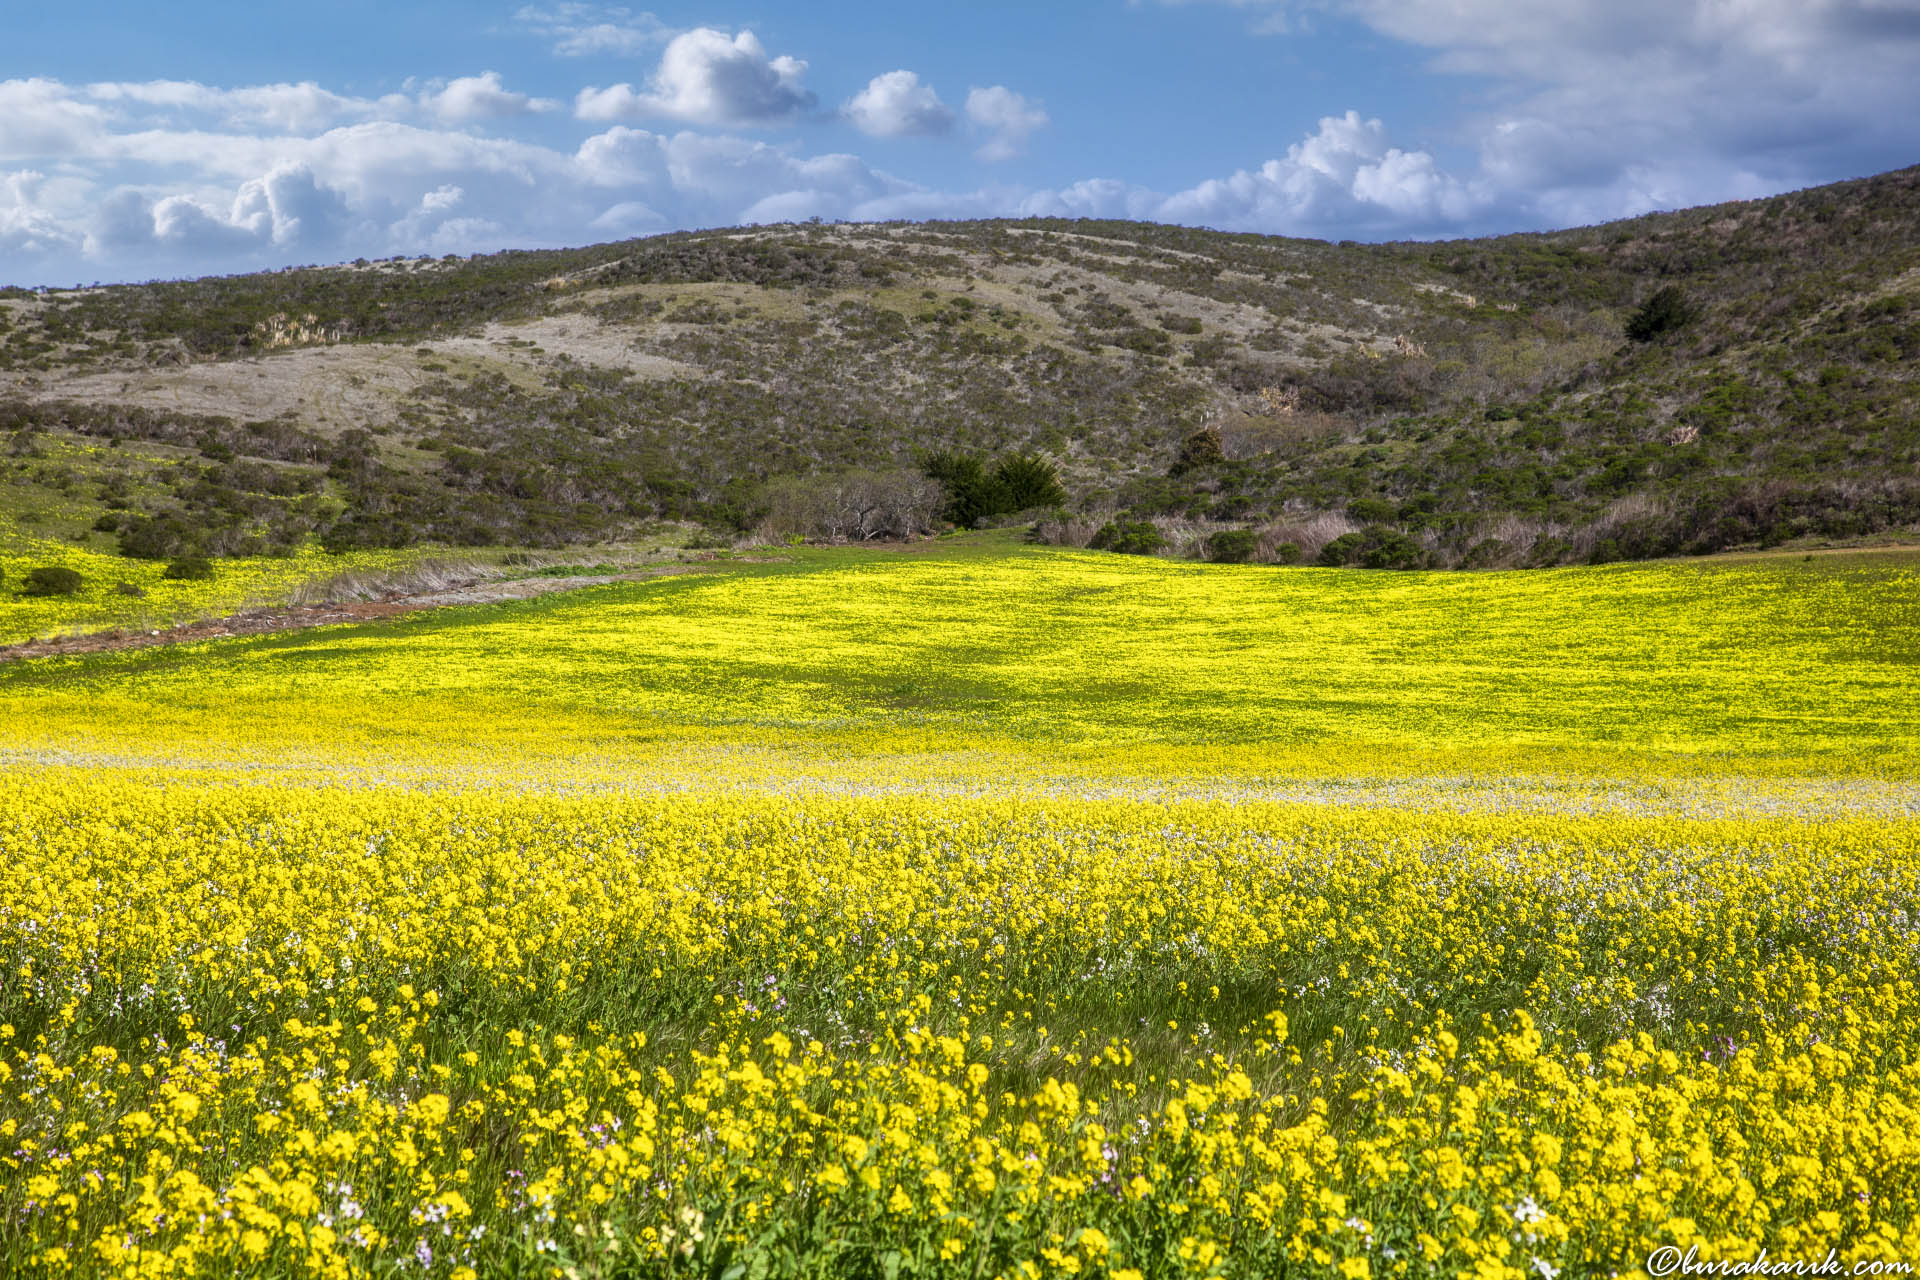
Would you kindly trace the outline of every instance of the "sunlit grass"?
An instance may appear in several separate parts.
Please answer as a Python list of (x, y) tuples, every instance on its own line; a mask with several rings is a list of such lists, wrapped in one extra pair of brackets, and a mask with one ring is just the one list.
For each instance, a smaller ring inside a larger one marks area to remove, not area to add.
[[(333, 556), (315, 548), (294, 556), (219, 559), (210, 577), (200, 580), (170, 580), (165, 577), (167, 562), (132, 559), (57, 542), (14, 535), (0, 545), (0, 645), (110, 630), (151, 630), (221, 616), (247, 609), (286, 604), (300, 585), (346, 572), (397, 571), (423, 558), (420, 552), (356, 552)], [(38, 597), (21, 594), (30, 571), (42, 567), (65, 567), (80, 573), (83, 587), (75, 595)]]
[(35, 722), (46, 742), (220, 744), (243, 721), (249, 745), (324, 743), (326, 751), (441, 752), (508, 732), (553, 753), (694, 731), (817, 743), (824, 737), (880, 751), (971, 741), (1242, 747), (1241, 758), (1310, 753), (1338, 773), (1398, 753), (1434, 766), (1511, 768), (1519, 756), (1757, 769), (1814, 758), (1822, 771), (1879, 772), (1912, 761), (1920, 732), (1920, 573), (1911, 554), (1739, 563), (1700, 562), (1489, 574), (1399, 574), (1186, 565), (1100, 554), (965, 546), (908, 556), (809, 552), (693, 577), (601, 588), (533, 601), (414, 617), (378, 626), (228, 641), (179, 650), (40, 664), (0, 676), (0, 710)]

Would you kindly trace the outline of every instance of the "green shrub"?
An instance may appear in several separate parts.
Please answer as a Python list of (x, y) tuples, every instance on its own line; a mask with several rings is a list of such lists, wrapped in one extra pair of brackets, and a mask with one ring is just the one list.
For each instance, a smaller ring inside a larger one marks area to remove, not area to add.
[(1486, 538), (1475, 543), (1468, 549), (1462, 562), (1463, 568), (1483, 568), (1495, 565), (1511, 554), (1511, 547), (1505, 542), (1497, 538)]
[(1417, 542), (1400, 531), (1375, 526), (1363, 532), (1364, 545), (1361, 560), (1362, 567), (1373, 569), (1390, 569), (1403, 570), (1418, 569), (1425, 564), (1425, 552)]
[(1647, 342), (1691, 324), (1699, 315), (1699, 308), (1676, 286), (1668, 285), (1655, 292), (1630, 316), (1625, 326), (1625, 334), (1633, 342)]
[(1364, 524), (1380, 524), (1396, 520), (1398, 513), (1396, 504), (1384, 498), (1374, 497), (1362, 497), (1354, 500), (1347, 506), (1347, 512), (1350, 517)]
[(1149, 521), (1123, 521), (1109, 521), (1097, 531), (1089, 543), (1089, 548), (1128, 554), (1150, 555), (1167, 545), (1158, 528)]
[(1300, 563), (1304, 555), (1302, 548), (1296, 542), (1288, 541), (1277, 545), (1274, 550), (1273, 557), (1275, 562), (1282, 565), (1292, 565)]
[(1355, 532), (1342, 535), (1330, 541), (1322, 547), (1319, 556), (1319, 563), (1329, 567), (1343, 567), (1354, 563), (1358, 558), (1363, 539), (1360, 533)]
[(83, 585), (83, 577), (78, 571), (64, 567), (38, 567), (29, 571), (23, 581), (22, 592), (26, 596), (41, 597), (75, 595)]
[(1208, 538), (1206, 545), (1207, 556), (1210, 561), (1216, 563), (1246, 563), (1252, 560), (1257, 550), (1258, 538), (1251, 529), (1233, 529), (1216, 532)]
[(963, 528), (976, 527), (998, 515), (1063, 505), (1068, 497), (1052, 464), (1030, 452), (1004, 456), (991, 471), (979, 457), (953, 451), (931, 455), (923, 465), (923, 472), (942, 486), (948, 497), (942, 516)]
[(1211, 426), (1194, 431), (1184, 439), (1171, 473), (1177, 475), (1189, 470), (1218, 464), (1224, 461), (1223, 440), (1219, 431)]
[(1172, 350), (1171, 341), (1165, 333), (1155, 330), (1140, 328), (1133, 328), (1125, 331), (1114, 340), (1114, 345), (1147, 355), (1162, 356), (1170, 354)]
[(182, 518), (170, 512), (151, 517), (137, 516), (118, 523), (118, 543), (122, 555), (136, 559), (162, 560), (190, 554), (197, 535)]
[(943, 452), (929, 457), (923, 466), (924, 474), (942, 485), (947, 494), (947, 503), (942, 512), (944, 518), (962, 528), (973, 528), (982, 520), (1013, 509), (1010, 498), (996, 476), (988, 472), (980, 457), (957, 452)]
[(1560, 563), (1568, 558), (1574, 550), (1572, 543), (1561, 537), (1544, 537), (1536, 541), (1532, 550), (1532, 563), (1537, 566), (1546, 566)]
[(201, 556), (184, 556), (170, 562), (163, 570), (162, 577), (167, 580), (185, 581), (201, 581), (211, 579), (214, 575), (214, 566), (208, 558)]
[(1416, 569), (1424, 564), (1425, 554), (1420, 545), (1405, 533), (1380, 525), (1371, 525), (1359, 532), (1346, 534), (1326, 544), (1321, 553), (1321, 563), (1333, 567), (1354, 566), (1372, 569)]
[(1053, 465), (1040, 457), (1028, 453), (1007, 456), (1000, 461), (993, 474), (993, 479), (1009, 504), (1007, 511), (1019, 511), (1062, 506), (1067, 497)]

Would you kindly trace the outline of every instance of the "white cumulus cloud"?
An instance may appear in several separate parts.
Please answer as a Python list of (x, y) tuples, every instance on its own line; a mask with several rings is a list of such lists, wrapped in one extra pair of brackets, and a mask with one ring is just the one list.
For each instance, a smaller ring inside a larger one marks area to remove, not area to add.
[(948, 132), (954, 124), (955, 114), (940, 98), (932, 86), (921, 82), (917, 74), (907, 70), (896, 70), (874, 77), (865, 88), (842, 107), (843, 117), (868, 136), (887, 138), (940, 135)]
[(579, 171), (585, 181), (595, 186), (627, 189), (656, 187), (668, 182), (666, 139), (647, 131), (623, 126), (615, 126), (582, 142), (575, 156)]
[(760, 125), (786, 122), (815, 106), (816, 99), (801, 83), (808, 63), (789, 56), (772, 57), (750, 30), (731, 37), (712, 28), (698, 28), (672, 38), (646, 87), (638, 90), (628, 83), (582, 90), (575, 101), (575, 113), (580, 119), (597, 122), (662, 117), (704, 125)]
[(509, 118), (554, 110), (560, 107), (559, 103), (507, 90), (498, 72), (487, 71), (478, 76), (461, 77), (442, 85), (432, 87), (421, 94), (420, 103), (424, 110), (443, 122), (456, 123)]
[(1460, 224), (1491, 203), (1491, 193), (1441, 171), (1431, 154), (1392, 147), (1383, 122), (1351, 112), (1322, 119), (1316, 132), (1290, 147), (1285, 156), (1221, 179), (1209, 180), (1169, 198), (1158, 211), (1163, 220), (1242, 230), (1287, 229), (1339, 235), (1433, 231)]
[(95, 102), (123, 105), (130, 110), (151, 109), (158, 112), (212, 117), (217, 123), (230, 128), (264, 127), (289, 132), (315, 129), (343, 119), (364, 117), (401, 106), (405, 100), (396, 98), (383, 102), (336, 94), (311, 81), (221, 89), (190, 81), (157, 80), (144, 82), (104, 82), (87, 85), (87, 96)]
[(991, 137), (976, 153), (977, 158), (986, 162), (997, 162), (1009, 159), (1019, 154), (1030, 136), (1050, 123), (1049, 117), (1040, 104), (1004, 86), (970, 89), (965, 106), (967, 116), (973, 124), (991, 132)]
[(111, 121), (108, 111), (94, 103), (85, 101), (70, 87), (53, 79), (35, 78), (0, 81), (0, 161), (56, 156), (85, 149), (104, 135)]
[(1487, 79), (1494, 89), (1448, 126), (1450, 132), (1478, 141), (1486, 180), (1508, 191), (1506, 204), (1522, 222), (1616, 216), (1826, 181), (1905, 165), (1915, 161), (1912, 121), (1920, 116), (1920, 0), (1393, 0), (1223, 0), (1260, 13), (1264, 29), (1310, 38), (1314, 13), (1332, 13), (1431, 53), (1430, 69)]
[(83, 248), (84, 236), (49, 197), (46, 175), (36, 170), (20, 170), (0, 175), (0, 252), (17, 260), (34, 260), (78, 253)]

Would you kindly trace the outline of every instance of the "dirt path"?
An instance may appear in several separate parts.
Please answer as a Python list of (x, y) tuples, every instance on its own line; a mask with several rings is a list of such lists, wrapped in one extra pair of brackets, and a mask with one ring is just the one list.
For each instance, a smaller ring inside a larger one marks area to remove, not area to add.
[(447, 589), (418, 593), (394, 593), (371, 600), (258, 609), (156, 631), (106, 630), (79, 636), (30, 641), (0, 648), (0, 663), (38, 658), (146, 648), (347, 623), (372, 621), (435, 608), (526, 599), (556, 592), (709, 570), (707, 565), (667, 565), (614, 575), (539, 577), (479, 581)]

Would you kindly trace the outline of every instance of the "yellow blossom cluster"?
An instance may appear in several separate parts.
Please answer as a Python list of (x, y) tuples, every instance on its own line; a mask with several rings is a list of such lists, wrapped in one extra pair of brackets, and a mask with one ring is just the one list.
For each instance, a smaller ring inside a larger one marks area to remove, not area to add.
[(1394, 808), (1247, 799), (718, 791), (644, 794), (152, 781), (42, 768), (0, 794), (0, 1203), (0, 1270), (10, 1275), (275, 1275), (1580, 1276), (1627, 1270), (1658, 1244), (1696, 1245), (1718, 1257), (1902, 1257), (1920, 1250), (1919, 824), (1909, 815), (1785, 817)]

